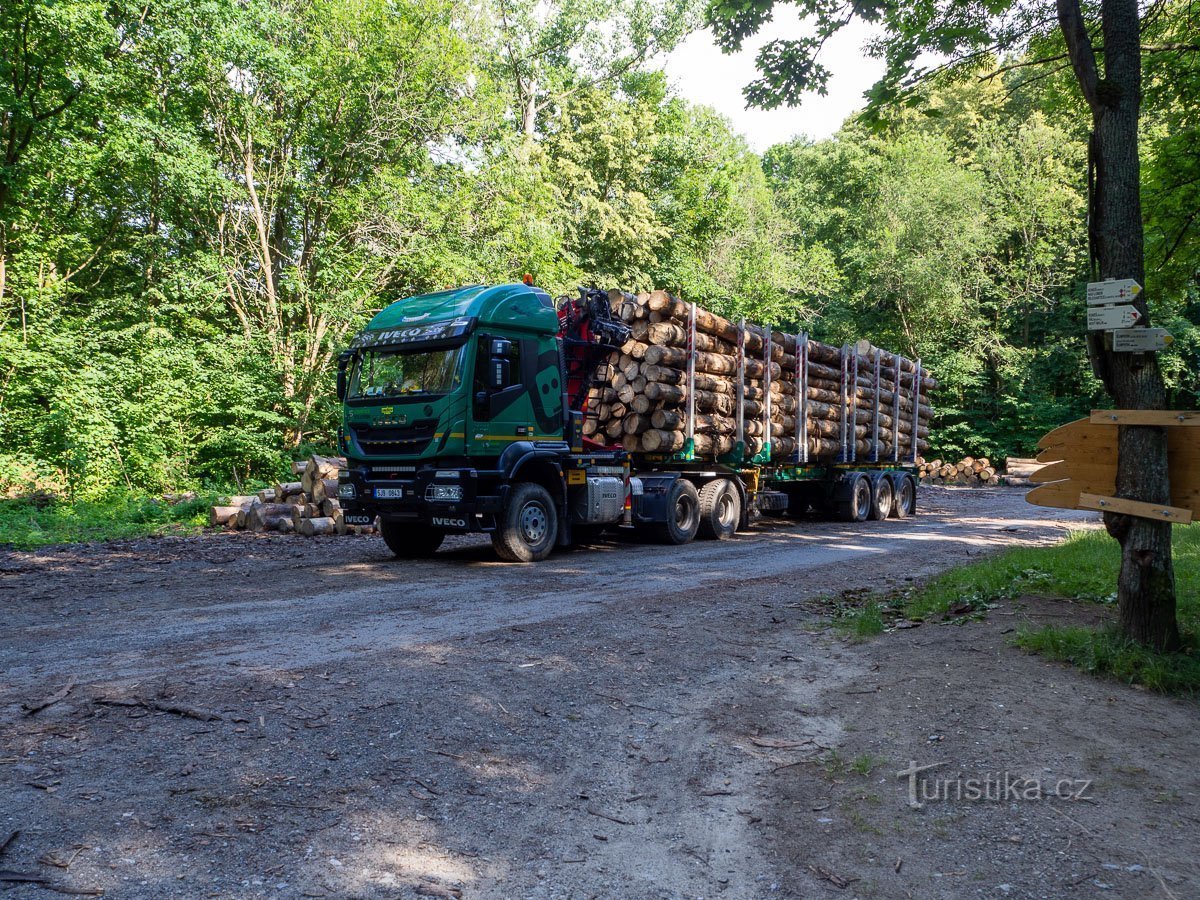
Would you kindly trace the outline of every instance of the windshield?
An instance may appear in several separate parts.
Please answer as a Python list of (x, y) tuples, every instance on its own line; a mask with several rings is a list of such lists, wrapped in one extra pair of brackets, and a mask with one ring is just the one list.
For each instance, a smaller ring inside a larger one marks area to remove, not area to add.
[(364, 351), (354, 369), (348, 394), (348, 399), (379, 398), (391, 398), (416, 394), (447, 394), (460, 384), (459, 364), (463, 350), (459, 348), (424, 352)]

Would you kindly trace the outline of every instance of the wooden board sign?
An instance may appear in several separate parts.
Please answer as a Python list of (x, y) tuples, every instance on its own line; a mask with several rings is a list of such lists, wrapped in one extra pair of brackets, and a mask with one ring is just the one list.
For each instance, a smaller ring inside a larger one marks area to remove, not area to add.
[(1117, 462), (1118, 425), (1188, 425), (1200, 423), (1200, 413), (1188, 411), (1097, 410), (1088, 418), (1069, 423), (1048, 433), (1039, 441), (1037, 461), (1045, 465), (1031, 475), (1030, 481), (1037, 485), (1025, 498), (1032, 504), (1065, 509), (1096, 509), (1177, 522), (1189, 522), (1194, 515), (1200, 516), (1200, 431), (1189, 427), (1167, 428), (1170, 489), (1170, 505), (1147, 504), (1115, 497)]

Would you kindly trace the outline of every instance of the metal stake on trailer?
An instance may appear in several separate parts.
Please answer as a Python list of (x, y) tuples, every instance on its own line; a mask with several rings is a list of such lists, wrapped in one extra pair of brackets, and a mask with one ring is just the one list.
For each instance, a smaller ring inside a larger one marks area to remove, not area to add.
[(685, 439), (685, 450), (692, 454), (694, 446), (695, 405), (696, 334), (696, 302), (690, 302), (689, 309), (687, 343), (687, 392), (686, 405), (687, 417)]
[(841, 445), (839, 462), (847, 462), (846, 450), (847, 436), (847, 410), (848, 406), (847, 389), (848, 364), (847, 345), (843, 344), (840, 351), (840, 386), (839, 399), (840, 441)]
[(920, 396), (922, 372), (921, 361), (918, 357), (915, 361), (915, 371), (913, 381), (914, 390), (913, 413), (913, 420), (911, 440), (912, 452), (912, 464), (916, 466), (918, 451), (918, 437), (920, 402)]
[(764, 371), (762, 380), (764, 393), (763, 419), (764, 423), (764, 452), (769, 459), (772, 433), (771, 432), (771, 375), (772, 331), (767, 328), (764, 344)]
[(872, 451), (872, 462), (879, 463), (880, 392), (881, 388), (881, 355), (878, 348), (874, 348), (873, 357), (873, 377), (874, 391), (873, 414)]
[(899, 462), (899, 433), (900, 409), (900, 375), (903, 359), (899, 354), (893, 354), (893, 394), (892, 459), (895, 464)]
[(744, 403), (745, 371), (745, 318), (739, 319), (736, 355), (736, 440), (744, 449)]
[(803, 464), (808, 462), (807, 408), (808, 402), (807, 394), (808, 384), (808, 337), (806, 333), (802, 332), (797, 335), (797, 345), (795, 357), (795, 364), (796, 368), (795, 379), (800, 401), (797, 413), (797, 462)]
[(848, 429), (848, 442), (850, 450), (850, 461), (855, 462), (857, 458), (857, 436), (856, 438), (858, 405), (857, 392), (858, 368), (858, 354), (856, 348), (852, 348), (851, 359), (851, 371), (848, 381), (848, 395), (851, 407)]

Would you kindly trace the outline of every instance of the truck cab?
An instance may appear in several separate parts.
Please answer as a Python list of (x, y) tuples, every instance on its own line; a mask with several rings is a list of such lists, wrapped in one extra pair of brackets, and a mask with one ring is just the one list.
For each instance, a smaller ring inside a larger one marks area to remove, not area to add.
[(386, 543), (400, 557), (421, 557), (434, 552), (448, 533), (490, 532), (500, 557), (524, 562), (545, 557), (555, 545), (570, 542), (571, 515), (567, 505), (566, 474), (605, 500), (592, 515), (575, 515), (582, 525), (598, 517), (614, 522), (623, 512), (628, 468), (621, 451), (579, 456), (578, 415), (568, 409), (558, 316), (548, 293), (526, 284), (466, 287), (399, 301), (379, 312), (339, 358), (338, 391), (344, 412), (338, 441), (348, 463), (338, 482), (346, 522), (366, 524), (378, 516)]

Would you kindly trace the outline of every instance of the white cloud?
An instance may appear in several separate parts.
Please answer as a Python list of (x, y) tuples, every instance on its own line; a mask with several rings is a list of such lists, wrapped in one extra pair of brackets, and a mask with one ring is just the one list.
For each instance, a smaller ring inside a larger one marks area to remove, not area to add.
[(765, 25), (758, 35), (744, 43), (742, 52), (725, 56), (715, 44), (712, 34), (706, 30), (694, 33), (666, 58), (663, 68), (681, 95), (695, 104), (711, 106), (730, 119), (757, 152), (801, 134), (817, 140), (834, 134), (848, 116), (865, 106), (864, 92), (883, 74), (883, 62), (865, 56), (862, 47), (874, 35), (874, 28), (857, 19), (826, 42), (819, 59), (832, 72), (827, 95), (807, 94), (799, 107), (782, 107), (770, 111), (746, 109), (742, 89), (758, 76), (754, 60), (759, 48), (770, 40), (797, 36), (808, 31), (792, 8), (779, 7), (774, 21)]

